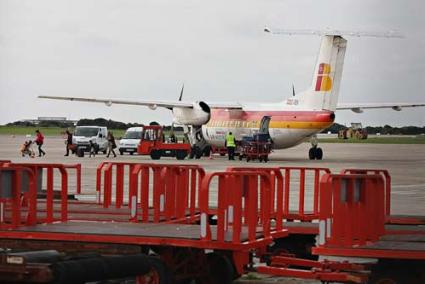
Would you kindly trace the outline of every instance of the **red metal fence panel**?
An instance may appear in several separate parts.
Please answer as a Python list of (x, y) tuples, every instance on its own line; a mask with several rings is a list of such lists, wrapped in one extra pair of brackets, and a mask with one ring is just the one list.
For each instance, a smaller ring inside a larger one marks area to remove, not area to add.
[(362, 175), (358, 174), (346, 175), (336, 175), (326, 174), (321, 178), (320, 193), (319, 245), (346, 247), (351, 247), (354, 245), (363, 245), (369, 242), (377, 241), (385, 232), (384, 226), (385, 222), (384, 199), (384, 181), (381, 175)]
[[(199, 201), (201, 213), (201, 238), (205, 241), (229, 242), (234, 244), (238, 244), (242, 242), (256, 242), (258, 232), (266, 240), (271, 238), (270, 222), (272, 217), (270, 207), (271, 179), (269, 174), (265, 172), (244, 171), (232, 172), (228, 172), (207, 173), (203, 180), (199, 194)], [(216, 232), (212, 232), (212, 227), (208, 218), (210, 210), (209, 206), (210, 202), (210, 186), (214, 178), (216, 178), (218, 191), (217, 199), (217, 221)], [(259, 197), (259, 193), (263, 197), (261, 201)]]
[(385, 213), (388, 218), (391, 214), (391, 177), (388, 171), (384, 169), (344, 169), (339, 173), (344, 174), (378, 174), (383, 176), (385, 183)]

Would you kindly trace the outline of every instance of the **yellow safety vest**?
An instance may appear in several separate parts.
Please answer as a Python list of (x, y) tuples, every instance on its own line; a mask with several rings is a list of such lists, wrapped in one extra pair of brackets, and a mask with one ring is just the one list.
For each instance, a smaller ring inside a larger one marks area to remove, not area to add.
[(226, 137), (226, 147), (236, 147), (235, 142), (235, 138), (233, 134), (232, 135), (228, 134)]

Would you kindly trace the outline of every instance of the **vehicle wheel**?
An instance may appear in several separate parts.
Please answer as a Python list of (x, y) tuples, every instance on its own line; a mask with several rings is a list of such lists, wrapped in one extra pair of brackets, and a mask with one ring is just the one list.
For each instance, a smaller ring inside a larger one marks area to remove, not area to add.
[(239, 161), (242, 161), (243, 157), (243, 155), (239, 155)]
[(321, 148), (316, 148), (315, 154), (315, 158), (318, 160), (322, 160), (323, 156), (323, 152)]
[(103, 150), (102, 153), (106, 155), (107, 151), (108, 150)]
[(267, 154), (264, 158), (264, 162), (267, 163), (269, 160)]
[(84, 157), (84, 150), (82, 148), (78, 148), (77, 151), (77, 156), (80, 157)]
[(176, 159), (179, 160), (183, 160), (185, 159), (187, 155), (187, 151), (183, 150), (177, 150), (176, 153)]
[(124, 152), (121, 150), (119, 150), (121, 156), (122, 155), (123, 155)]
[(248, 156), (246, 158), (247, 163), (248, 162), (252, 159)]
[(94, 151), (96, 155), (98, 154), (99, 150), (99, 146), (100, 145), (96, 144), (94, 146)]
[(235, 271), (231, 262), (227, 257), (218, 253), (215, 252), (207, 254), (208, 272), (208, 283), (215, 284), (229, 284), (233, 282), (234, 274), (235, 276)]
[(316, 153), (315, 148), (311, 148), (310, 147), (309, 152), (308, 156), (309, 154), (309, 159), (312, 160), (316, 159), (315, 158), (315, 151)]
[(154, 160), (159, 160), (161, 157), (161, 152), (158, 150), (152, 150), (150, 154), (151, 159)]
[(260, 156), (258, 159), (260, 163), (263, 161), (263, 157)]
[(133, 155), (134, 153), (135, 152), (130, 152), (130, 155)]

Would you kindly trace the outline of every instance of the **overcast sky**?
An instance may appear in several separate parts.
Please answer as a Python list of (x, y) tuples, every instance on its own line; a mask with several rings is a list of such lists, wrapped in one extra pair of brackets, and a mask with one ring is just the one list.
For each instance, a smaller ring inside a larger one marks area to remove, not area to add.
[[(342, 0), (280, 0), (206, 1), (150, 0), (136, 1), (112, 0), (32, 1), (0, 0), (0, 124), (40, 116), (64, 116), (71, 119), (103, 117), (121, 121), (146, 123), (153, 120), (170, 124), (172, 116), (169, 110), (153, 110), (143, 107), (64, 102), (36, 99), (37, 95), (79, 96), (140, 99), (173, 100), (178, 98), (181, 86), (185, 82), (184, 100), (195, 100), (237, 102), (275, 102), (291, 96), (293, 82), (297, 92), (305, 89), (310, 85), (320, 40), (317, 36), (279, 36), (263, 33), (264, 26), (291, 29), (326, 29), (373, 31), (398, 30), (405, 34), (406, 39), (347, 38), (348, 43), (340, 92), (339, 102), (425, 102), (425, 5), (423, 0), (346, 1)], [(365, 125), (425, 125), (425, 107), (397, 112), (390, 110), (371, 110), (359, 115), (346, 110), (337, 112), (337, 123), (361, 122)]]

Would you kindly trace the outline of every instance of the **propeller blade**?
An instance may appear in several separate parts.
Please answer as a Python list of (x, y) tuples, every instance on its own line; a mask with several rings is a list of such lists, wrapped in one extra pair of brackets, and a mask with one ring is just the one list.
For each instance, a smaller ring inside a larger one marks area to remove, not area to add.
[(292, 91), (294, 97), (295, 95), (295, 93), (294, 84), (292, 84)]
[(182, 88), (180, 94), (179, 101), (182, 101), (182, 98), (184, 90), (184, 85), (183, 83)]

